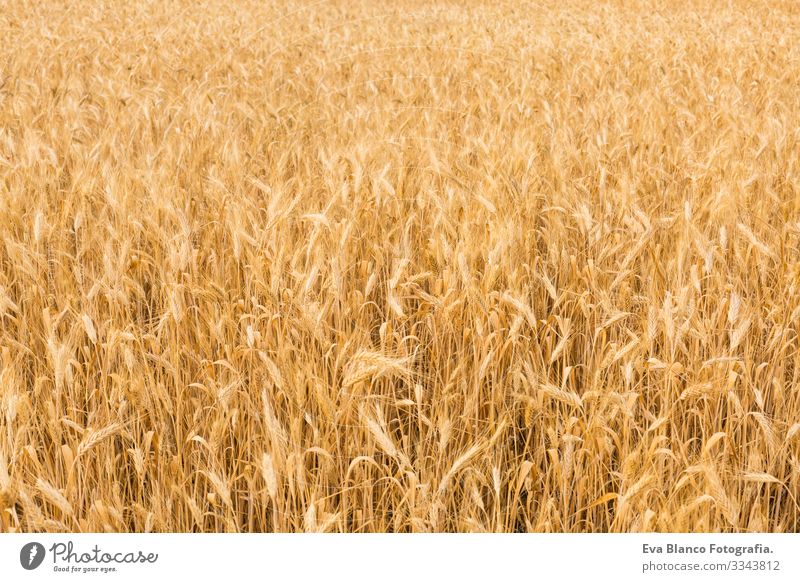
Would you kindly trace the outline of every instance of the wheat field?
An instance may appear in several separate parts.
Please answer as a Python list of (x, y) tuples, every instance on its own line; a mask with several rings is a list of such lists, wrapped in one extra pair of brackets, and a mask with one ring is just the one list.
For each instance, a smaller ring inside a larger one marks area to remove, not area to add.
[(800, 532), (800, 9), (795, 2), (376, 0), (43, 1), (0, 0), (0, 532), (633, 532)]

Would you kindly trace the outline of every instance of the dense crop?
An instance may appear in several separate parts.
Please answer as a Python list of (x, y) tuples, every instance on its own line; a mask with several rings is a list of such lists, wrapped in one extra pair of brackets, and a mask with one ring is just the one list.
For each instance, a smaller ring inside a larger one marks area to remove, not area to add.
[(797, 531), (800, 508), (800, 10), (795, 2), (414, 1), (44, 1), (1, 0), (0, 5), (0, 531)]

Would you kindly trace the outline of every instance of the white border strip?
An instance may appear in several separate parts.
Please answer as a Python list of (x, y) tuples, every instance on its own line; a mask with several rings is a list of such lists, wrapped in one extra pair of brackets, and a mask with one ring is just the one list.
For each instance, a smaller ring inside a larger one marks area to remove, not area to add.
[[(469, 580), (487, 582), (497, 580), (756, 580), (761, 581), (800, 580), (800, 534), (315, 534), (0, 534), (0, 580), (82, 580), (135, 581), (173, 577), (177, 580), (256, 580), (395, 581), (399, 582)], [(38, 563), (36, 569), (26, 570), (21, 562)]]

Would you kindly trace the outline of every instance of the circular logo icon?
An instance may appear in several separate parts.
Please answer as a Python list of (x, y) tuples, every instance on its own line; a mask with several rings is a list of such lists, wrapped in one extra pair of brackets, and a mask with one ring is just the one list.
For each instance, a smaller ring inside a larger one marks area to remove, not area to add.
[(20, 562), (23, 568), (27, 570), (33, 570), (41, 565), (45, 557), (45, 549), (43, 545), (37, 542), (32, 542), (24, 545), (20, 552)]

